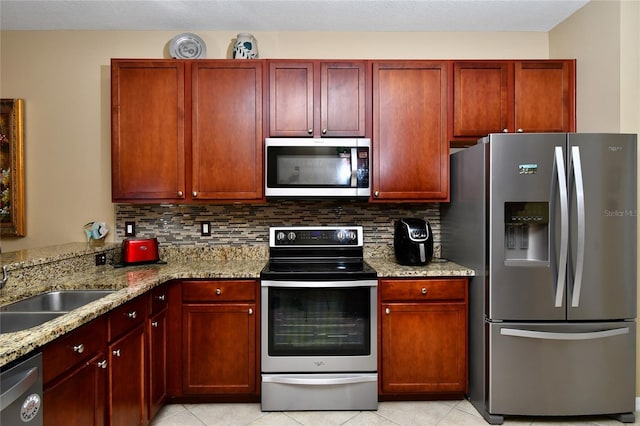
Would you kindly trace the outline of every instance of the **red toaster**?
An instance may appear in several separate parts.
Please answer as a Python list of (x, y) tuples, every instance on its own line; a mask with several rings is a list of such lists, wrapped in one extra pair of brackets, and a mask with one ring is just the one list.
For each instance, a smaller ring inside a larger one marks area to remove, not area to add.
[(131, 238), (127, 239), (123, 239), (122, 246), (121, 263), (126, 264), (153, 263), (159, 261), (159, 254), (157, 238)]

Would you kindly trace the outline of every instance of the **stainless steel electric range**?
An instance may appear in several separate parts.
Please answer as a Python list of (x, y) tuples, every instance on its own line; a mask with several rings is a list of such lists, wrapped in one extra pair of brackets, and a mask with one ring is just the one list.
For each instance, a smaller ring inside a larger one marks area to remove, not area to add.
[(377, 350), (377, 274), (363, 259), (363, 228), (358, 226), (325, 226), (321, 227), (270, 227), (270, 260), (261, 273), (261, 361), (262, 377), (261, 398), (263, 411), (316, 410), (376, 410), (378, 401)]

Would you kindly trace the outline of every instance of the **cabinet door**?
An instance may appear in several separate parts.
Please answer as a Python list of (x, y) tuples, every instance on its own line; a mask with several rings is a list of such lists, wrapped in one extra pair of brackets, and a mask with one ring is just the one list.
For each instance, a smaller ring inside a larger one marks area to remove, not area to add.
[(257, 392), (256, 349), (256, 308), (254, 303), (246, 304), (184, 304), (183, 309), (183, 376), (184, 394), (253, 394)]
[(321, 121), (320, 136), (357, 137), (365, 136), (366, 90), (365, 62), (340, 62), (330, 63), (320, 62), (320, 105)]
[(373, 64), (373, 200), (388, 201), (449, 201), (449, 146), (446, 129), (447, 117), (447, 62), (415, 61), (392, 62), (381, 61)]
[(108, 349), (109, 369), (109, 414), (110, 424), (114, 426), (121, 425), (140, 425), (146, 423), (147, 413), (145, 397), (145, 340), (144, 325), (140, 325), (124, 336), (110, 345)]
[(312, 137), (314, 132), (314, 66), (312, 62), (299, 62), (291, 63), (274, 61), (269, 64), (269, 80), (270, 84), (269, 91), (270, 96), (269, 101), (269, 121), (270, 137)]
[(250, 200), (261, 199), (263, 191), (262, 128), (262, 62), (250, 61), (205, 61), (192, 64), (192, 95), (193, 99), (192, 118), (192, 195), (194, 199), (218, 200)]
[(57, 380), (46, 385), (44, 389), (43, 408), (44, 426), (72, 425), (85, 426), (101, 426), (105, 424), (106, 391), (106, 364), (104, 353), (100, 352), (67, 372)]
[(164, 309), (149, 319), (148, 324), (148, 339), (149, 343), (148, 364), (149, 373), (148, 378), (149, 400), (148, 404), (149, 414), (149, 419), (152, 419), (162, 406), (167, 398), (167, 310)]
[(513, 127), (513, 98), (510, 94), (509, 89), (513, 74), (512, 67), (508, 62), (494, 61), (490, 62), (457, 62), (453, 64), (453, 116), (451, 122), (453, 127), (450, 139), (460, 139), (473, 140), (494, 133), (506, 131)]
[(515, 132), (575, 132), (575, 62), (571, 60), (564, 61), (521, 61), (515, 63)]
[(111, 70), (112, 136), (112, 198), (113, 202), (131, 200), (153, 200), (157, 201), (183, 199), (185, 189), (185, 109), (184, 86), (184, 63), (177, 61), (125, 61), (113, 60)]
[(381, 390), (383, 394), (450, 392), (462, 393), (466, 391), (467, 352), (466, 341), (466, 311), (464, 303), (382, 303), (381, 319), (382, 352), (381, 357)]

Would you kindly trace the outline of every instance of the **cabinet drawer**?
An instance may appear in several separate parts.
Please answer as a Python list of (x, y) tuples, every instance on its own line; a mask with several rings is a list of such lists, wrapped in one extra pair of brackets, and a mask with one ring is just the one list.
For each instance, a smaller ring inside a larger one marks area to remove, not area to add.
[(108, 340), (112, 341), (126, 332), (141, 324), (145, 321), (147, 315), (146, 304), (147, 301), (146, 296), (141, 296), (121, 306), (112, 312), (109, 316), (109, 336)]
[(208, 301), (252, 301), (256, 300), (256, 281), (252, 280), (246, 280), (234, 281), (186, 281), (182, 283), (183, 297), (183, 301), (195, 301), (199, 302)]
[(154, 315), (163, 310), (168, 306), (168, 285), (164, 284), (151, 290), (150, 295), (150, 310), (149, 315)]
[(423, 301), (446, 300), (466, 300), (467, 279), (431, 279), (429, 280), (380, 280), (380, 297), (381, 301)]
[(80, 362), (85, 360), (104, 350), (106, 339), (106, 322), (104, 317), (101, 317), (57, 339), (43, 349), (43, 376), (44, 384), (48, 382)]

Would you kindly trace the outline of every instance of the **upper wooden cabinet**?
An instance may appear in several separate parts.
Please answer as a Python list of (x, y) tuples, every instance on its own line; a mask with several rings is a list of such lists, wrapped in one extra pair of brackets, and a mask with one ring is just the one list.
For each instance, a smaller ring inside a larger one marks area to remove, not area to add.
[(259, 61), (212, 60), (208, 61), (152, 60), (112, 60), (112, 198), (114, 202), (192, 202), (200, 200), (235, 201), (254, 201), (263, 199), (263, 158), (262, 154), (263, 126), (263, 63)]
[(445, 61), (380, 61), (373, 64), (373, 160), (372, 200), (377, 201), (449, 201), (449, 143), (447, 139), (447, 80), (449, 64)]
[(111, 72), (112, 136), (111, 140), (112, 154), (112, 201), (137, 200), (141, 201), (168, 200), (183, 198), (186, 189), (185, 172), (185, 63), (180, 61), (148, 60), (112, 60)]
[(458, 61), (453, 63), (453, 80), (451, 88), (451, 99), (449, 137), (450, 141), (473, 141), (490, 133), (507, 132), (575, 132), (575, 60), (527, 60), (525, 61)]
[(269, 134), (273, 137), (361, 137), (366, 135), (366, 113), (369, 98), (367, 80), (368, 70), (366, 61), (332, 62), (312, 61), (294, 62), (270, 60), (269, 71)]

